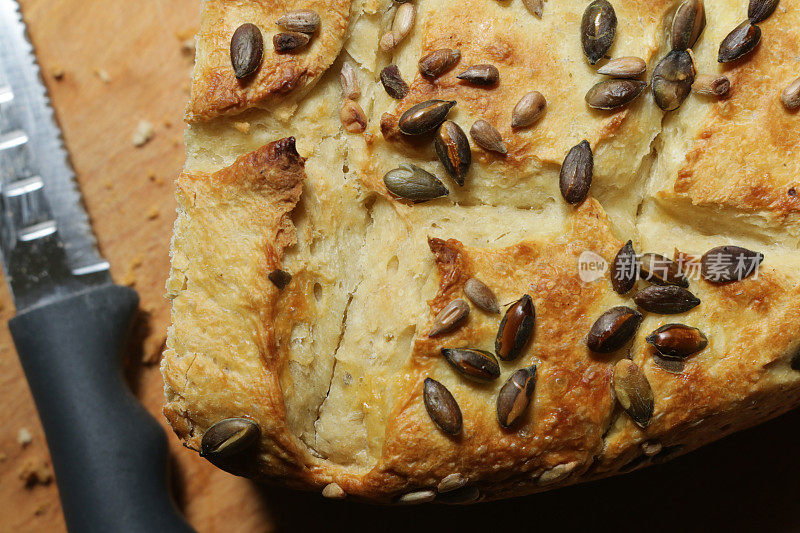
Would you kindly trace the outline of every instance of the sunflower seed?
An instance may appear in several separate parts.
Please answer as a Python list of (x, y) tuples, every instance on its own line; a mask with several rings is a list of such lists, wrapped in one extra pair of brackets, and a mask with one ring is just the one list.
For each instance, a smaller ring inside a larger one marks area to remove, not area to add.
[(592, 183), (594, 162), (592, 149), (588, 141), (584, 140), (569, 151), (565, 159), (560, 172), (560, 189), (563, 197), (567, 203), (574, 205), (583, 201), (587, 196)]
[(462, 428), (462, 414), (457, 402), (445, 386), (437, 381), (427, 377), (424, 382), (423, 393), (424, 401), (426, 409), (431, 419), (441, 430), (450, 435), (456, 435), (460, 433)]
[(653, 72), (652, 89), (656, 104), (663, 110), (671, 111), (680, 107), (690, 93), (696, 73), (692, 56), (686, 51), (674, 50), (658, 63)]
[(479, 119), (472, 126), (470, 130), (470, 135), (475, 143), (486, 150), (503, 154), (507, 154), (507, 149), (499, 132), (487, 121)]
[(706, 26), (706, 18), (704, 4), (703, 0), (686, 0), (678, 8), (673, 19), (671, 30), (671, 44), (673, 50), (686, 50), (693, 47)]
[(634, 296), (634, 301), (638, 306), (647, 311), (660, 314), (677, 314), (689, 311), (701, 303), (697, 297), (685, 288), (672, 285), (666, 286), (651, 286), (638, 291)]
[(757, 24), (765, 20), (773, 14), (779, 3), (779, 0), (750, 0), (748, 10), (748, 17), (751, 23)]
[(500, 323), (495, 344), (495, 350), (498, 357), (505, 361), (513, 360), (519, 356), (530, 340), (533, 333), (535, 320), (535, 309), (530, 296), (525, 294), (522, 298), (510, 306)]
[(433, 99), (417, 104), (413, 106), (402, 114), (399, 120), (398, 125), (402, 132), (409, 135), (417, 135), (425, 133), (434, 129), (441, 125), (445, 120), (451, 108), (456, 105), (456, 101), (449, 101)]
[(379, 41), (379, 48), (385, 52), (390, 52), (399, 44), (399, 40), (397, 36), (394, 32), (390, 31), (384, 34)]
[(542, 18), (543, 14), (543, 8), (544, 0), (523, 0), (523, 4), (530, 13), (539, 18)]
[(444, 333), (450, 332), (460, 325), (468, 316), (470, 309), (468, 303), (461, 299), (457, 299), (452, 301), (448, 304), (439, 312), (435, 318), (434, 323), (428, 335), (430, 337), (434, 337)]
[(646, 441), (641, 444), (641, 448), (643, 452), (646, 456), (651, 457), (655, 455), (660, 452), (663, 447), (661, 443), (657, 441)]
[(359, 104), (352, 100), (345, 100), (340, 110), (340, 118), (345, 130), (351, 133), (361, 133), (365, 131), (367, 124), (367, 118), (365, 113)]
[(484, 311), (495, 314), (500, 314), (500, 309), (496, 297), (490, 288), (481, 281), (475, 278), (471, 278), (466, 281), (463, 289), (464, 293), (471, 302)]
[(707, 346), (708, 342), (706, 337), (699, 329), (681, 324), (668, 324), (662, 326), (646, 337), (646, 342), (655, 347), (662, 356), (670, 358), (684, 359), (702, 350)]
[(613, 386), (618, 401), (627, 414), (637, 425), (643, 429), (647, 427), (651, 421), (654, 409), (654, 399), (651, 387), (646, 377), (639, 367), (629, 359), (622, 359), (615, 365), (613, 375)]
[(642, 255), (639, 260), (640, 266), (640, 275), (643, 280), (659, 285), (676, 285), (685, 288), (689, 286), (689, 282), (681, 270), (680, 264), (662, 255), (653, 253), (647, 253)]
[(315, 12), (311, 10), (294, 10), (282, 15), (275, 23), (285, 30), (292, 32), (298, 32), (312, 34), (320, 27), (320, 16)]
[(450, 492), (464, 487), (468, 483), (468, 479), (459, 473), (453, 473), (445, 477), (437, 486), (437, 492), (442, 493)]
[(232, 37), (230, 45), (230, 52), (231, 62), (237, 79), (243, 79), (248, 77), (255, 73), (261, 66), (263, 55), (263, 37), (260, 29), (252, 23), (245, 23), (238, 27)]
[(502, 427), (509, 428), (518, 420), (528, 407), (530, 400), (535, 388), (537, 365), (533, 365), (527, 368), (517, 370), (512, 374), (500, 390), (498, 395), (496, 408), (498, 421)]
[(422, 490), (409, 493), (403, 495), (398, 498), (397, 503), (404, 505), (413, 505), (431, 502), (436, 498), (436, 492), (429, 490)]
[(698, 74), (692, 86), (692, 91), (697, 94), (704, 95), (722, 97), (726, 95), (729, 91), (731, 86), (730, 81), (726, 76), (720, 75)]
[(587, 337), (587, 345), (591, 351), (598, 353), (611, 353), (623, 347), (636, 333), (643, 318), (640, 312), (625, 306), (619, 306), (610, 309), (601, 315), (594, 323)]
[(764, 258), (764, 254), (736, 246), (722, 246), (711, 249), (701, 257), (701, 273), (704, 279), (716, 283), (726, 283), (741, 280), (755, 273)]
[(609, 110), (625, 106), (639, 97), (647, 86), (647, 83), (643, 81), (627, 79), (613, 79), (596, 83), (587, 93), (585, 97), (586, 103), (592, 108)]
[(494, 65), (482, 64), (469, 67), (469, 68), (458, 75), (457, 78), (475, 85), (488, 86), (496, 84), (499, 80), (499, 70)]
[(445, 121), (440, 127), (434, 141), (434, 145), (435, 151), (440, 161), (448, 173), (460, 186), (464, 185), (467, 173), (471, 163), (471, 152), (469, 142), (463, 130), (455, 123), (451, 121)]
[(361, 94), (359, 83), (354, 69), (350, 63), (344, 63), (341, 70), (340, 76), (340, 80), (343, 96), (345, 99), (356, 100)]
[(521, 128), (529, 126), (535, 123), (543, 114), (546, 107), (546, 99), (539, 91), (533, 91), (524, 95), (515, 106), (512, 113), (512, 122), (511, 124), (513, 128)]
[(497, 379), (500, 375), (500, 367), (494, 355), (487, 351), (475, 349), (442, 349), (441, 353), (454, 369), (467, 378), (482, 382), (488, 382)]
[(261, 433), (259, 425), (249, 419), (241, 418), (227, 418), (216, 423), (206, 430), (202, 437), (200, 456), (213, 458), (229, 456), (243, 452), (252, 446), (259, 440)]
[(606, 0), (593, 0), (586, 9), (583, 15), (581, 26), (581, 40), (584, 53), (592, 65), (596, 64), (608, 51), (614, 42), (617, 25), (617, 18), (613, 6)]
[(636, 57), (622, 57), (613, 59), (597, 70), (598, 73), (604, 75), (611, 76), (615, 78), (634, 79), (639, 77), (645, 73), (647, 67), (646, 63), (643, 59)]
[(790, 83), (784, 90), (781, 95), (781, 101), (787, 110), (794, 111), (800, 109), (800, 78), (798, 78)]
[(473, 503), (479, 500), (481, 496), (481, 494), (478, 488), (474, 486), (469, 486), (441, 494), (437, 498), (437, 502), (448, 504), (466, 504)]
[(553, 484), (561, 481), (567, 478), (575, 469), (580, 464), (576, 461), (571, 461), (573, 462), (558, 465), (543, 472), (537, 480), (537, 485), (544, 486)]
[(432, 174), (419, 167), (409, 164), (404, 164), (399, 167), (388, 172), (384, 177), (384, 182), (389, 192), (398, 197), (414, 201), (416, 203), (428, 201), (449, 194), (448, 189)]
[(385, 90), (389, 96), (395, 99), (403, 99), (409, 93), (409, 87), (406, 82), (402, 79), (401, 75), (397, 66), (392, 63), (383, 69), (380, 74), (380, 78)]
[(289, 273), (279, 269), (276, 269), (268, 274), (268, 278), (279, 290), (283, 290), (291, 281), (292, 275)]
[(626, 294), (632, 290), (636, 283), (638, 268), (638, 260), (631, 239), (619, 250), (612, 262), (610, 271), (612, 287), (617, 293), (622, 295)]
[(322, 492), (322, 496), (329, 499), (345, 499), (346, 495), (345, 491), (336, 483), (330, 483), (323, 488)]
[(678, 374), (682, 373), (685, 367), (685, 362), (682, 360), (667, 358), (659, 353), (653, 353), (653, 359), (654, 363), (661, 368), (669, 373)]
[(450, 70), (459, 61), (461, 56), (460, 51), (446, 48), (433, 51), (422, 58), (418, 63), (419, 70), (422, 75), (431, 78), (435, 78)]
[(309, 35), (299, 32), (284, 32), (273, 35), (273, 45), (276, 52), (280, 53), (291, 52), (299, 49), (305, 46), (309, 43), (310, 39)]
[(391, 33), (394, 35), (394, 44), (392, 48), (396, 47), (399, 43), (403, 41), (411, 31), (414, 25), (416, 16), (416, 6), (412, 3), (403, 3), (398, 7), (393, 20)]
[(718, 56), (718, 62), (724, 63), (736, 60), (748, 54), (754, 50), (760, 41), (761, 37), (761, 29), (757, 26), (746, 20), (729, 33), (721, 43)]

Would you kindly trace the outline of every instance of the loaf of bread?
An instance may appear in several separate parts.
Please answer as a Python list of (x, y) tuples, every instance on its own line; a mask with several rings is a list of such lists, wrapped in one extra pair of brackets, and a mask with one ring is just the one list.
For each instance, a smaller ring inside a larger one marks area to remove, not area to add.
[(398, 503), (464, 503), (520, 495), (610, 475), (660, 462), (787, 411), (800, 403), (800, 271), (800, 116), (796, 108), (800, 71), (800, 2), (796, 0), (685, 0), (502, 0), (414, 0), (404, 3), (381, 0), (205, 0), (187, 115), (187, 162), (176, 186), (179, 205), (167, 290), (173, 318), (162, 363), (168, 420), (184, 444), (230, 472), (339, 497)]

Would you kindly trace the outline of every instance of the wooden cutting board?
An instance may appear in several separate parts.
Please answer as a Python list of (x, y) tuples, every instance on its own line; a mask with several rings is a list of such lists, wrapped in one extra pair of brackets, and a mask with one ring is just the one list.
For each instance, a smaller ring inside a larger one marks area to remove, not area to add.
[[(195, 33), (199, 16), (199, 0), (22, 0), (23, 9), (101, 247), (117, 282), (134, 285), (142, 301), (126, 372), (136, 393), (161, 422), (162, 382), (155, 363), (164, 340), (169, 311), (162, 290), (168, 270), (168, 247), (175, 209), (172, 182), (183, 162), (182, 117), (192, 59), (181, 44)], [(560, 531), (603, 529), (665, 531), (753, 530), (799, 530), (800, 458), (796, 446), (800, 414), (794, 413), (672, 462), (622, 477), (516, 500), (470, 507), (391, 508), (322, 500), (318, 495), (258, 486), (215, 469), (195, 454), (182, 448), (169, 429), (175, 498), (194, 526), (201, 532), (429, 530), (447, 531), (556, 529)], [(7, 328), (0, 330), (0, 532), (64, 532), (56, 485), (47, 479), (51, 472), (44, 437)], [(134, 147), (133, 134), (142, 120), (151, 123), (155, 133), (145, 146)], [(4, 284), (0, 284), (0, 316), (6, 321), (13, 316), (13, 304)]]

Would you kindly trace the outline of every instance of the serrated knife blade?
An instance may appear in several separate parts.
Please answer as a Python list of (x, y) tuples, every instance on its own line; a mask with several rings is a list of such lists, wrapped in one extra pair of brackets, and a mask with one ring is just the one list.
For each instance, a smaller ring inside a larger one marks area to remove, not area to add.
[(18, 5), (14, 0), (0, 0), (0, 251), (4, 271), (19, 311), (96, 284), (110, 283), (109, 265), (98, 252), (95, 239), (75, 181), (75, 177), (39, 69)]

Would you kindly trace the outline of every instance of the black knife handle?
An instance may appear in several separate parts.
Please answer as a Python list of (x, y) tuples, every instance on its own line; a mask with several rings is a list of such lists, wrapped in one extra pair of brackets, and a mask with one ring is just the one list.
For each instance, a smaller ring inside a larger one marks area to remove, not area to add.
[(167, 442), (163, 430), (135, 398), (125, 384), (122, 373), (121, 356), (138, 302), (138, 295), (130, 288), (106, 284), (23, 312), (10, 321), (9, 325), (46, 434), (67, 526), (71, 533), (98, 532), (137, 533), (193, 531), (175, 509), (167, 488)]

